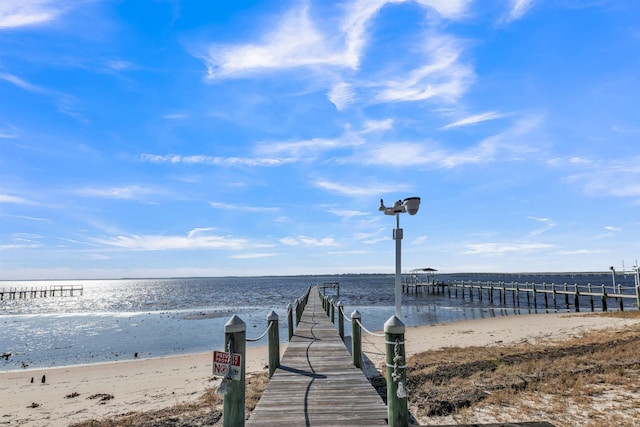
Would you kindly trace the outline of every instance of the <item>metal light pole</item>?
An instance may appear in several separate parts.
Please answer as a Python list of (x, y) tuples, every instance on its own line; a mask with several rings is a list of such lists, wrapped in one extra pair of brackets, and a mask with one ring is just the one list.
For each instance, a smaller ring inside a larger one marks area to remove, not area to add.
[(617, 292), (616, 291), (616, 283), (615, 268), (614, 266), (610, 266), (610, 269), (612, 273), (612, 281), (613, 293)]
[(396, 254), (395, 273), (395, 314), (398, 319), (401, 319), (401, 301), (402, 295), (401, 272), (401, 241), (403, 237), (403, 230), (399, 225), (399, 217), (400, 213), (408, 212), (411, 215), (415, 215), (419, 209), (420, 201), (420, 197), (412, 197), (404, 199), (404, 201), (400, 200), (394, 203), (393, 207), (386, 207), (382, 198), (380, 201), (379, 211), (384, 212), (385, 215), (395, 215), (396, 219), (396, 227), (393, 231), (393, 238), (396, 242), (395, 247)]

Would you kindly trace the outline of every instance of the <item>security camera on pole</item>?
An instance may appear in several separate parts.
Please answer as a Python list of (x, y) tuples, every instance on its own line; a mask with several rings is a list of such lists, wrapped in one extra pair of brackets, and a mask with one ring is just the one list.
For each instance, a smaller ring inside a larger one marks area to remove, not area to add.
[(420, 204), (420, 197), (411, 197), (403, 200), (396, 201), (392, 207), (386, 207), (382, 198), (380, 201), (379, 211), (383, 212), (386, 215), (396, 215), (396, 227), (393, 231), (393, 238), (396, 242), (396, 258), (395, 281), (395, 315), (401, 320), (401, 299), (402, 295), (401, 274), (401, 241), (403, 237), (403, 230), (399, 225), (399, 214), (406, 212), (410, 215), (415, 215), (418, 211)]

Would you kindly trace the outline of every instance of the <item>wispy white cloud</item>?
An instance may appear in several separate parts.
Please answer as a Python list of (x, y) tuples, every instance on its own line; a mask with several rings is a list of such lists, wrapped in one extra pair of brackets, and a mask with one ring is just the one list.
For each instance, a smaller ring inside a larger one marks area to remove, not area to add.
[(423, 245), (428, 239), (428, 237), (426, 236), (419, 236), (411, 241), (410, 243), (413, 245)]
[(401, 184), (387, 185), (389, 184), (372, 184), (368, 186), (361, 186), (347, 185), (323, 179), (318, 179), (313, 182), (313, 186), (332, 192), (349, 196), (378, 196), (382, 194), (386, 194), (392, 192), (408, 190), (408, 186)]
[(581, 186), (586, 195), (595, 196), (629, 197), (636, 198), (640, 197), (640, 156), (636, 156), (631, 158), (626, 158), (619, 160), (587, 160), (577, 162), (555, 161), (552, 166), (561, 167), (566, 167), (571, 164), (574, 168), (566, 178), (567, 182)]
[(471, 164), (478, 164), (502, 160), (497, 157), (502, 150), (505, 154), (508, 150), (500, 148), (497, 144), (490, 140), (485, 140), (476, 145), (466, 149), (457, 151), (444, 149), (433, 143), (399, 143), (381, 144), (370, 149), (362, 155), (361, 161), (366, 164), (373, 165), (402, 167), (422, 165), (448, 169)]
[(59, 112), (86, 123), (87, 121), (79, 112), (76, 106), (77, 100), (75, 97), (58, 91), (49, 89), (29, 82), (20, 77), (10, 73), (0, 73), (0, 79), (12, 84), (26, 91), (42, 95), (48, 98), (56, 107)]
[(20, 249), (30, 249), (43, 247), (45, 245), (40, 241), (44, 238), (41, 235), (32, 233), (13, 233), (11, 236), (11, 243), (2, 245), (0, 245), (0, 251), (6, 251)]
[(72, 6), (74, 2), (61, 0), (9, 0), (0, 2), (0, 30), (5, 29), (36, 25), (40, 25), (52, 21), (56, 19)]
[(187, 235), (188, 238), (193, 238), (207, 233), (211, 231), (214, 231), (216, 229), (213, 227), (203, 227), (201, 228), (195, 228), (189, 231)]
[(553, 248), (554, 244), (540, 243), (512, 243), (490, 242), (485, 243), (469, 244), (464, 247), (466, 247), (465, 254), (496, 255), (518, 252), (530, 252), (544, 250)]
[(535, 217), (529, 216), (528, 219), (535, 221), (544, 225), (544, 227), (539, 228), (530, 232), (528, 236), (536, 236), (544, 233), (550, 230), (556, 226), (556, 225), (551, 219), (542, 217)]
[[(434, 33), (434, 25), (429, 26), (430, 30), (415, 29), (421, 41), (412, 44), (422, 47), (405, 63), (390, 62), (385, 69), (366, 74), (360, 69), (362, 59), (370, 48), (371, 33), (375, 33), (374, 19), (384, 7), (402, 3), (416, 3), (443, 19), (459, 19), (465, 16), (470, 0), (357, 0), (346, 4), (341, 8), (334, 8), (333, 15), (324, 13), (321, 17), (313, 17), (313, 7), (305, 2), (287, 12), (274, 28), (253, 42), (237, 44), (212, 44), (204, 51), (195, 54), (203, 60), (207, 68), (207, 79), (243, 78), (255, 75), (303, 67), (308, 68), (316, 84), (327, 85), (327, 98), (339, 111), (343, 111), (353, 104), (375, 104), (395, 102), (413, 102), (436, 98), (452, 103), (463, 95), (476, 78), (472, 66), (462, 61), (463, 43), (450, 36)], [(324, 74), (325, 78), (317, 79), (319, 74)]]
[(22, 89), (30, 92), (43, 94), (47, 94), (50, 92), (44, 88), (37, 85), (32, 84), (21, 78), (15, 75), (8, 73), (0, 73), (0, 79), (10, 83)]
[(5, 139), (13, 139), (18, 137), (20, 133), (20, 132), (18, 128), (14, 126), (9, 124), (10, 125), (7, 125), (5, 129), (0, 129), (0, 138)]
[(31, 241), (42, 239), (43, 237), (42, 235), (33, 233), (13, 233), (11, 238), (15, 241), (24, 242), (33, 242)]
[(308, 159), (314, 155), (325, 151), (357, 146), (364, 143), (363, 139), (352, 133), (348, 133), (336, 138), (315, 138), (307, 140), (284, 142), (267, 142), (259, 144), (254, 151), (259, 155), (278, 155), (285, 156), (289, 158), (303, 158)]
[(187, 156), (176, 154), (160, 155), (147, 153), (143, 153), (139, 157), (141, 161), (153, 163), (188, 164), (200, 164), (218, 166), (260, 166), (264, 167), (273, 166), (279, 166), (297, 161), (297, 159), (285, 158), (254, 158), (232, 157), (224, 157), (201, 155), (197, 155)]
[(90, 242), (77, 240), (78, 239), (73, 239), (58, 237), (58, 240), (64, 241), (65, 242), (74, 244), (78, 245), (82, 245), (94, 247), (101, 247), (101, 245), (95, 244)]
[(453, 102), (466, 92), (467, 88), (472, 84), (475, 79), (474, 71), (470, 65), (462, 63), (460, 59), (462, 48), (459, 42), (452, 37), (427, 34), (425, 38), (424, 60), (425, 64), (395, 76), (389, 80), (370, 83), (374, 88), (374, 102), (381, 103), (385, 102), (418, 101), (434, 98), (439, 98), (449, 102)]
[(0, 194), (0, 203), (22, 204), (29, 204), (33, 203), (28, 200), (21, 197), (7, 194)]
[(243, 205), (232, 204), (228, 203), (216, 202), (210, 202), (209, 205), (213, 208), (218, 209), (222, 209), (231, 210), (239, 212), (261, 212), (265, 213), (270, 212), (279, 212), (281, 209), (278, 207), (262, 207)]
[(536, 0), (510, 0), (509, 5), (509, 9), (504, 16), (502, 20), (506, 23), (509, 23), (520, 19), (533, 7)]
[(106, 59), (105, 64), (110, 70), (117, 71), (121, 71), (128, 70), (136, 68), (136, 65), (132, 62), (120, 59), (110, 59), (112, 60), (107, 60)]
[(74, 192), (82, 196), (103, 198), (110, 199), (132, 199), (134, 200), (147, 195), (157, 193), (157, 190), (152, 189), (135, 185), (130, 186), (103, 188), (84, 188), (78, 189)]
[(290, 11), (281, 20), (275, 30), (265, 35), (259, 43), (251, 43), (240, 45), (212, 45), (202, 57), (207, 67), (207, 78), (210, 79), (240, 76), (257, 71), (263, 72), (267, 70), (297, 67), (323, 63), (327, 64), (344, 65), (345, 59), (340, 55), (336, 55), (327, 48), (323, 35), (319, 32), (309, 16), (309, 9), (307, 4)]
[(280, 253), (276, 253), (270, 252), (272, 253), (262, 252), (243, 252), (241, 253), (235, 254), (228, 257), (226, 258), (233, 259), (254, 259), (272, 257), (283, 255)]
[(39, 222), (51, 222), (51, 220), (46, 218), (29, 216), (25, 215), (3, 215), (1, 216), (19, 219), (28, 221)]
[(479, 123), (490, 120), (494, 120), (500, 118), (505, 117), (505, 114), (493, 111), (489, 111), (491, 112), (487, 112), (469, 116), (458, 120), (443, 127), (441, 129), (445, 130), (458, 127), (467, 126)]
[(336, 109), (339, 111), (343, 110), (354, 101), (355, 97), (355, 93), (352, 85), (344, 82), (338, 82), (332, 86), (328, 94), (328, 98), (331, 103), (335, 105)]
[(170, 113), (164, 114), (161, 116), (163, 119), (172, 120), (182, 120), (187, 119), (191, 116), (190, 115), (189, 113), (179, 112), (175, 112), (177, 113)]
[(354, 233), (353, 238), (363, 244), (374, 244), (378, 243), (382, 241), (389, 240), (389, 235), (383, 235), (385, 228), (379, 228), (376, 232), (372, 232), (366, 233), (360, 232)]
[(40, 248), (44, 246), (41, 244), (37, 244), (33, 243), (35, 244), (8, 244), (0, 245), (0, 251), (6, 251), (20, 249), (31, 249)]
[(392, 119), (386, 119), (382, 120), (369, 120), (365, 122), (365, 127), (359, 134), (365, 134), (373, 132), (378, 132), (385, 131), (389, 130), (393, 128), (394, 120)]
[(339, 217), (344, 218), (350, 218), (371, 215), (367, 212), (366, 212), (354, 210), (338, 209), (332, 208), (327, 211)]
[[(486, 138), (474, 145), (458, 150), (446, 147), (434, 141), (414, 142), (391, 142), (375, 144), (352, 144), (360, 149), (351, 157), (343, 158), (340, 162), (351, 162), (359, 164), (400, 167), (421, 165), (437, 168), (453, 168), (466, 165), (502, 161), (520, 161), (528, 158), (542, 150), (540, 140), (532, 136), (540, 126), (541, 118), (533, 116), (518, 119), (509, 127), (503, 131)], [(391, 129), (393, 123), (390, 119), (374, 123), (372, 129), (379, 130)], [(366, 130), (359, 133), (364, 134)]]
[(431, 8), (444, 18), (451, 19), (460, 19), (465, 17), (468, 7), (474, 0), (416, 0), (417, 3)]
[(581, 255), (598, 254), (607, 253), (611, 252), (609, 250), (601, 249), (593, 250), (595, 249), (579, 249), (575, 250), (559, 251), (555, 254), (562, 255)]
[(609, 238), (621, 232), (622, 228), (611, 226), (605, 226), (604, 228), (603, 226), (604, 232), (597, 235), (596, 238), (600, 239)]
[(132, 250), (160, 251), (167, 250), (210, 249), (222, 249), (237, 250), (245, 248), (249, 246), (248, 240), (241, 238), (236, 238), (228, 236), (214, 235), (205, 233), (206, 228), (191, 230), (186, 236), (174, 235), (133, 235), (125, 236), (121, 235), (108, 238), (99, 238), (93, 239), (95, 243), (102, 245)]
[(99, 254), (93, 253), (95, 254), (87, 254), (87, 258), (92, 259), (90, 260), (95, 260), (99, 261), (112, 259), (113, 257), (109, 255), (103, 254)]
[(333, 237), (325, 237), (320, 239), (302, 235), (295, 237), (288, 237), (280, 239), (281, 243), (287, 246), (293, 246), (316, 247), (337, 247), (338, 245)]

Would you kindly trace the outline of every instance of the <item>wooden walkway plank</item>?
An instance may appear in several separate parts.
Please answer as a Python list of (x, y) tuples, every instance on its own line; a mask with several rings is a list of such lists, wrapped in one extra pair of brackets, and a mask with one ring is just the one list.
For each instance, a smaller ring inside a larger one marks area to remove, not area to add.
[(311, 293), (300, 322), (281, 359), (281, 365), (275, 372), (256, 407), (251, 413), (245, 425), (252, 426), (355, 426), (364, 426), (387, 425), (387, 408), (381, 398), (362, 372), (352, 364), (351, 356), (322, 307), (317, 287)]

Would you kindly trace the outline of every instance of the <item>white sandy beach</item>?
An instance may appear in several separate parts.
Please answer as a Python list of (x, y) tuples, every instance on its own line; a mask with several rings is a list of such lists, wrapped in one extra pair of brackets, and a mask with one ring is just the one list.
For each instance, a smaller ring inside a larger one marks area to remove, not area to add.
[[(136, 411), (157, 409), (195, 400), (208, 388), (213, 387), (211, 352), (178, 356), (67, 367), (0, 372), (0, 425), (23, 426), (65, 426), (70, 423)], [(566, 338), (576, 336), (588, 331), (609, 328), (622, 328), (639, 320), (570, 313), (557, 314), (518, 315), (408, 328), (406, 332), (407, 357), (424, 351), (448, 347), (503, 345), (525, 342), (533, 344), (541, 340)], [(383, 338), (363, 334), (363, 350), (373, 366), (380, 367), (384, 360)], [(267, 362), (267, 347), (247, 348), (247, 372), (258, 372), (265, 369)], [(104, 401), (94, 395), (109, 395), (114, 397)]]

